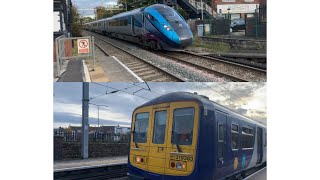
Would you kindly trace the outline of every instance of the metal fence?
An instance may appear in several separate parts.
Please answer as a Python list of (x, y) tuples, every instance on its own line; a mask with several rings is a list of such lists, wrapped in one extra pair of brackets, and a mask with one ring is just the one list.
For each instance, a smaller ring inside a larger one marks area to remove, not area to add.
[(55, 53), (56, 55), (56, 68), (54, 76), (59, 78), (63, 71), (62, 70), (62, 66), (65, 64), (66, 60), (75, 60), (92, 59), (93, 61), (93, 71), (95, 67), (95, 59), (94, 38), (93, 36), (79, 37), (67, 37), (63, 35), (55, 39), (55, 43), (56, 49)]
[[(94, 133), (89, 133), (89, 142), (92, 143), (129, 143), (130, 139), (130, 134), (106, 134), (102, 132), (92, 132)], [(81, 133), (72, 132), (56, 131), (54, 133), (55, 136), (60, 136), (64, 137), (64, 141), (67, 142), (80, 142), (81, 140)]]

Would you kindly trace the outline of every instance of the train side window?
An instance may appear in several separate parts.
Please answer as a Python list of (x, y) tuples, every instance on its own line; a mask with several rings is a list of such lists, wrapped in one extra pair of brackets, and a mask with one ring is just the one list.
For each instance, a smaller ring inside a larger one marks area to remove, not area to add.
[(140, 143), (146, 143), (147, 139), (148, 127), (149, 117), (149, 113), (138, 113), (137, 112), (134, 126), (133, 137), (133, 142)]
[(242, 127), (242, 148), (245, 149), (252, 149), (254, 144), (254, 140), (253, 129), (251, 128), (246, 127)]
[(180, 109), (175, 109), (173, 115), (173, 129), (172, 133), (171, 142), (172, 144), (185, 145), (191, 145), (192, 143), (193, 137), (194, 117), (194, 108), (182, 108)]
[(218, 159), (224, 158), (223, 157), (223, 153), (224, 137), (224, 128), (222, 123), (220, 122), (218, 122)]
[(238, 150), (239, 146), (239, 125), (235, 124), (232, 123), (231, 126), (231, 144), (232, 150)]
[(153, 136), (153, 140), (151, 141), (155, 144), (162, 144), (164, 143), (165, 135), (166, 125), (167, 115), (167, 111), (165, 110), (163, 111), (159, 111), (155, 112), (154, 123)]

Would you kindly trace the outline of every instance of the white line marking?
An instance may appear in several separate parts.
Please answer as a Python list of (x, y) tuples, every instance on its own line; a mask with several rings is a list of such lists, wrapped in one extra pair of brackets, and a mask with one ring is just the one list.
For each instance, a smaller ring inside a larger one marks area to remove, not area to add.
[(83, 64), (84, 75), (85, 77), (84, 78), (84, 82), (91, 82), (89, 71), (87, 65), (85, 64), (85, 60), (82, 60)]
[(144, 82), (140, 77), (133, 72), (120, 61), (114, 56), (110, 56), (113, 58), (122, 66), (132, 75), (140, 82)]
[(244, 179), (242, 180), (246, 180), (258, 173), (263, 170), (267, 168), (265, 167), (261, 169), (260, 170), (252, 174)]
[(73, 167), (69, 168), (55, 169), (54, 172), (57, 172), (71, 170), (76, 170), (90, 168), (94, 168), (106, 166), (111, 166), (115, 165), (128, 164), (126, 163), (112, 163), (108, 164), (101, 164), (97, 165), (85, 166)]

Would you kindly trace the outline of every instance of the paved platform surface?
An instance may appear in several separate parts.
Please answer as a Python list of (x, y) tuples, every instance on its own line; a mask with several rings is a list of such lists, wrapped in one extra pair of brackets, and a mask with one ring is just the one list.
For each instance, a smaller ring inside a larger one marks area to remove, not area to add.
[(83, 64), (81, 60), (69, 60), (67, 66), (66, 71), (62, 74), (60, 80), (59, 78), (58, 82), (82, 82), (83, 80)]
[(244, 179), (245, 180), (266, 180), (267, 178), (267, 169), (266, 167), (257, 172)]
[(94, 158), (85, 159), (77, 160), (59, 161), (55, 161), (54, 164), (54, 170), (55, 172), (69, 170), (81, 169), (86, 168), (93, 167), (97, 167), (105, 165), (110, 165), (127, 163), (128, 161), (128, 156), (116, 156), (114, 157)]
[(110, 56), (105, 55), (99, 48), (96, 48), (96, 57), (99, 62), (99, 64), (105, 73), (107, 78), (111, 81), (130, 82), (137, 82), (138, 80), (120, 63), (114, 58)]
[(122, 66), (112, 57), (108, 57), (100, 61), (102, 69), (106, 72), (108, 78), (112, 81), (131, 82), (137, 82), (137, 79), (131, 74)]

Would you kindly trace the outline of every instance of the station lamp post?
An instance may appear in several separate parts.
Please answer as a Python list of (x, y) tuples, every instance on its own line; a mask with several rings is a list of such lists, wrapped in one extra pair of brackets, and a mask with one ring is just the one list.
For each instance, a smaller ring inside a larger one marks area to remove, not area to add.
[(91, 103), (89, 103), (98, 107), (98, 129), (99, 127), (99, 113), (100, 107), (109, 107), (105, 105), (99, 105)]
[(203, 20), (203, 0), (201, 0), (201, 20)]
[(230, 19), (230, 8), (229, 6), (227, 10), (228, 12), (228, 33), (230, 36), (230, 27), (231, 29), (230, 24), (231, 22), (230, 21), (231, 17)]

